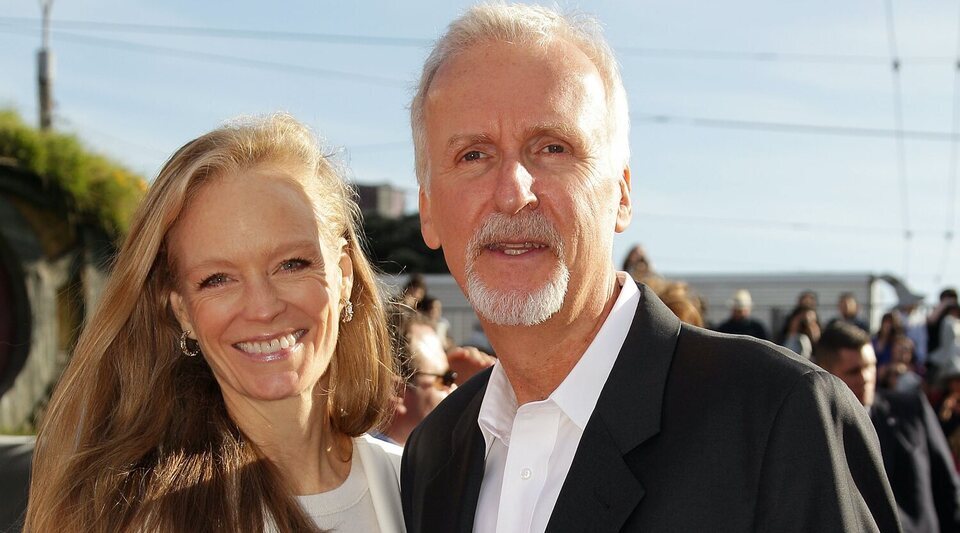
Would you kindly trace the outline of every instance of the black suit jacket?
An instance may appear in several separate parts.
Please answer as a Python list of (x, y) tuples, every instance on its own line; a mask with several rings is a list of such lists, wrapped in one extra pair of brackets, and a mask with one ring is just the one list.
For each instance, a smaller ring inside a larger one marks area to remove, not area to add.
[(950, 450), (935, 414), (925, 398), (920, 393), (908, 394), (879, 390), (870, 414), (879, 439), (883, 461), (899, 510), (903, 530), (908, 533), (960, 532), (960, 485)]
[[(640, 286), (641, 298), (631, 329), (588, 423), (548, 525), (549, 532), (704, 532), (768, 531), (772, 532), (899, 531), (894, 501), (882, 468), (878, 442), (865, 410), (842, 382), (782, 348), (751, 338), (721, 334), (681, 324), (647, 287)], [(471, 532), (484, 468), (484, 442), (476, 420), (490, 373), (486, 370), (449, 396), (412, 434), (405, 448), (401, 472), (403, 510), (409, 533)]]

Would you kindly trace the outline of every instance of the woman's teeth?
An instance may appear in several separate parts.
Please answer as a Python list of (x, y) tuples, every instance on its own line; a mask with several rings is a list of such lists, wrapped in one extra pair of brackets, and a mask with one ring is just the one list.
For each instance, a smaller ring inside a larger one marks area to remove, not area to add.
[(304, 332), (304, 330), (299, 330), (296, 332), (284, 335), (275, 338), (268, 341), (261, 341), (241, 342), (236, 345), (240, 350), (250, 354), (273, 353), (289, 348), (295, 345)]

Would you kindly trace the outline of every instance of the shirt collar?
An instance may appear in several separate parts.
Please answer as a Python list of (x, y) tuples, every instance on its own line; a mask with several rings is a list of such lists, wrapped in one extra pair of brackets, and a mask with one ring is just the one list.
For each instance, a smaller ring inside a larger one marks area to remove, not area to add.
[[(600, 394), (619, 353), (634, 318), (639, 300), (639, 291), (633, 279), (624, 272), (617, 272), (617, 280), (621, 287), (620, 293), (611, 310), (597, 334), (580, 359), (564, 380), (546, 401), (554, 402), (568, 418), (583, 431), (596, 405)], [(479, 412), (478, 421), (488, 452), (494, 438), (499, 439), (509, 446), (510, 434), (518, 407), (514, 391), (501, 365), (498, 361), (492, 371)]]
[(594, 339), (578, 362), (550, 397), (580, 430), (584, 430), (595, 407), (601, 392), (615, 363), (634, 318), (639, 300), (639, 290), (630, 276), (623, 272), (617, 272), (617, 278), (621, 286), (621, 291), (609, 314)]

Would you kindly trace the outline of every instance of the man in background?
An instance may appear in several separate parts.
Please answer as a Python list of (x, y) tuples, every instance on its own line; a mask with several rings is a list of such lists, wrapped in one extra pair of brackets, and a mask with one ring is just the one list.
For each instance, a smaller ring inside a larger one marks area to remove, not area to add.
[(864, 407), (868, 410), (879, 439), (884, 464), (897, 504), (904, 533), (960, 532), (960, 485), (949, 448), (936, 416), (922, 393), (899, 393), (876, 388), (876, 359), (868, 334), (852, 324), (837, 321), (827, 327), (815, 347), (814, 358), (819, 365), (844, 381)]
[(762, 323), (751, 317), (752, 307), (752, 298), (750, 292), (744, 289), (739, 289), (734, 294), (729, 303), (731, 309), (729, 318), (718, 327), (717, 331), (725, 333), (743, 335), (749, 335), (764, 340), (769, 340), (769, 336), (767, 330)]
[(849, 323), (868, 333), (871, 332), (866, 322), (859, 317), (859, 304), (855, 296), (852, 292), (843, 292), (838, 299), (838, 316), (830, 322), (841, 321)]
[(395, 331), (395, 352), (398, 356), (400, 372), (404, 385), (400, 393), (394, 416), (389, 425), (380, 436), (399, 445), (403, 445), (414, 428), (456, 387), (455, 382), (458, 375), (452, 371), (440, 337), (437, 333), (430, 318), (412, 311), (400, 309), (393, 311), (392, 321)]

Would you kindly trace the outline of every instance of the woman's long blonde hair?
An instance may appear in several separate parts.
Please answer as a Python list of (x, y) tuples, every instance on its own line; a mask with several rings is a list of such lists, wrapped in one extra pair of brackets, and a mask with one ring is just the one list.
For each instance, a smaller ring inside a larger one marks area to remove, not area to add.
[(283, 114), (234, 122), (191, 141), (174, 154), (159, 173), (138, 210), (95, 314), (82, 332), (73, 355), (55, 391), (37, 438), (25, 531), (115, 532), (120, 531), (260, 531), (271, 521), (281, 532), (314, 530), (276, 467), (262, 456), (228, 416), (219, 388), (203, 357), (186, 358), (178, 348), (179, 328), (168, 303), (173, 280), (164, 240), (188, 201), (207, 180), (266, 164), (280, 164), (295, 169), (314, 205), (322, 237), (345, 237), (354, 272), (352, 299), (356, 318), (341, 326), (336, 350), (329, 368), (329, 425), (339, 433), (354, 437), (379, 424), (387, 413), (394, 372), (383, 307), (374, 272), (366, 258), (358, 235), (359, 213), (350, 188), (305, 126)]

